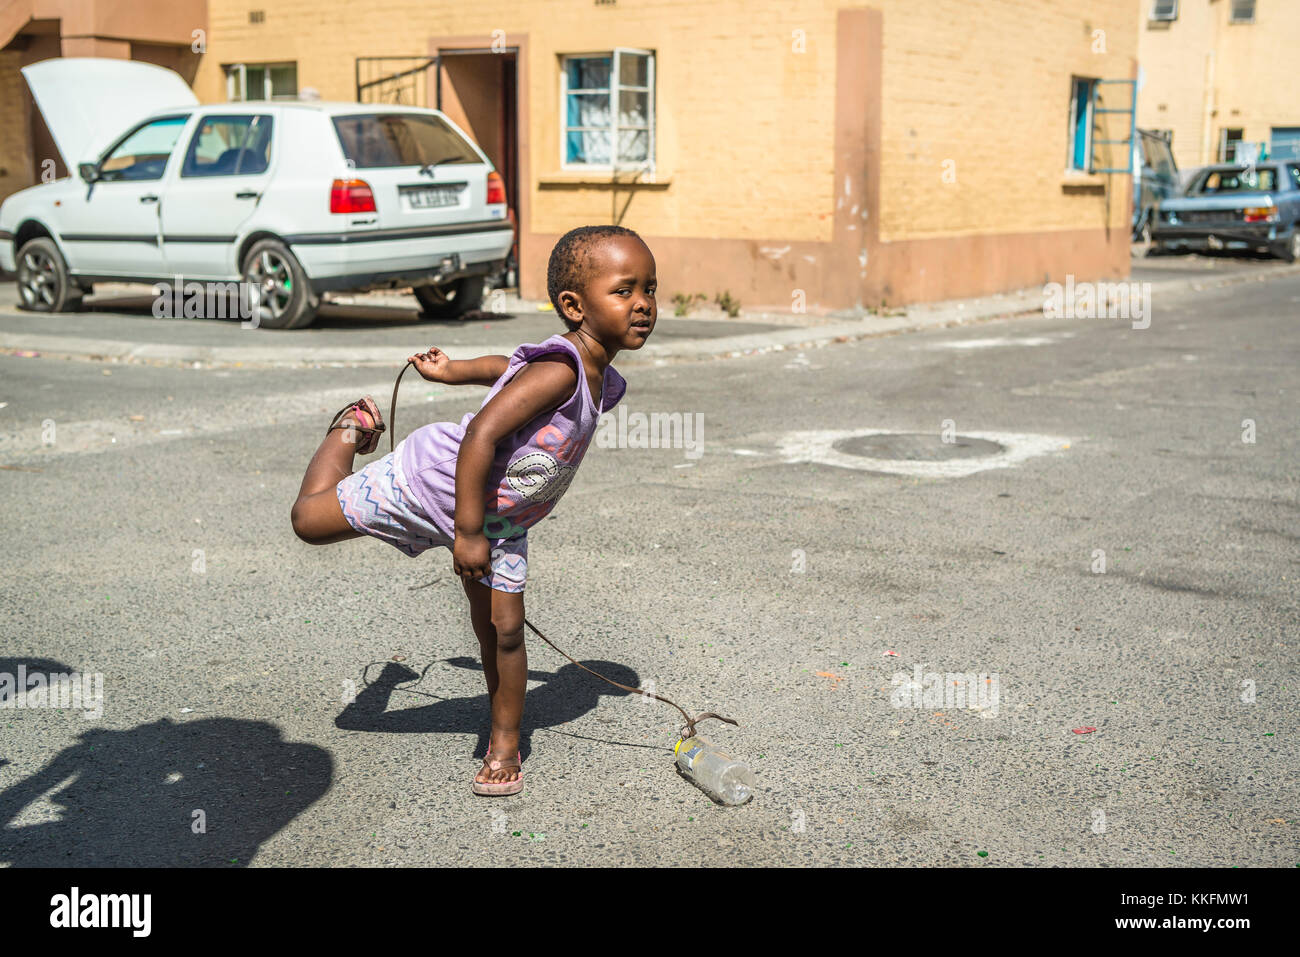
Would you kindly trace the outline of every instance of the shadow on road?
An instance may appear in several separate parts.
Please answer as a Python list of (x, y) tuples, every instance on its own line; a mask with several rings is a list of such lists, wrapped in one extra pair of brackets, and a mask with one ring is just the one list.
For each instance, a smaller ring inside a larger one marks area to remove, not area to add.
[[(26, 683), (25, 676), (40, 674), (45, 676), (56, 675), (67, 675), (74, 671), (71, 667), (50, 659), (27, 657), (0, 657), (0, 675), (8, 675), (9, 681), (0, 680), (0, 704), (6, 703), (10, 697), (22, 693), (25, 689), (21, 684)], [(24, 674), (20, 675), (20, 666)]]
[[(387, 710), (395, 690), (430, 697), (438, 696), (406, 684), (421, 681), (428, 668), (422, 674), (396, 662), (387, 662), (374, 682), (367, 682), (363, 672), (364, 687), (336, 719), (336, 727), (347, 730), (388, 733), (473, 733), (478, 735), (474, 757), (486, 757), (490, 734), (490, 710), (486, 693), (467, 697), (443, 698), (431, 704), (392, 711)], [(520, 737), (520, 749), (525, 759), (530, 753), (532, 731), (551, 728), (579, 718), (597, 707), (601, 696), (626, 697), (630, 694), (596, 678), (570, 663), (551, 673), (529, 669), (528, 680), (544, 682), (540, 688), (528, 689)], [(613, 661), (584, 661), (584, 666), (630, 687), (639, 687), (639, 678), (633, 669)], [(470, 657), (453, 657), (445, 660), (454, 666), (481, 671), (481, 663)]]
[[(164, 719), (126, 731), (90, 729), (36, 774), (14, 783), (6, 782), (11, 766), (0, 769), (0, 861), (14, 866), (123, 867), (247, 866), (261, 845), (326, 793), (333, 776), (333, 761), (327, 751), (314, 745), (284, 741), (277, 726), (263, 722), (218, 717), (178, 723)], [(14, 824), (27, 808), (29, 816), (54, 819)], [(58, 816), (39, 799), (46, 793)]]
[[(361, 329), (378, 329), (416, 326), (439, 327), (455, 327), (470, 322), (502, 322), (517, 318), (515, 313), (472, 310), (459, 319), (438, 319), (425, 317), (417, 306), (338, 302), (326, 301), (321, 306), (310, 328)], [(219, 305), (214, 299), (210, 305), (196, 305), (194, 309), (211, 308), (210, 316), (192, 315), (179, 315), (174, 319), (154, 313), (155, 297), (151, 294), (125, 293), (112, 293), (88, 298), (81, 308), (87, 312), (105, 312), (139, 318), (154, 318), (161, 322), (210, 322), (227, 325), (243, 321), (238, 299), (232, 295), (222, 297)]]
[(1253, 249), (1224, 249), (1220, 250), (1204, 249), (1197, 250), (1181, 249), (1168, 249), (1154, 243), (1144, 248), (1146, 258), (1183, 259), (1189, 261), (1214, 262), (1259, 262), (1287, 265), (1284, 261), (1268, 252), (1263, 252)]

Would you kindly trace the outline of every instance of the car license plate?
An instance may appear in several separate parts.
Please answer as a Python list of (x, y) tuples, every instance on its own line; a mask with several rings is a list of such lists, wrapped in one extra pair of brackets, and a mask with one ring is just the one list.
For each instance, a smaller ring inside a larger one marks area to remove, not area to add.
[(453, 184), (453, 185), (412, 188), (403, 191), (410, 209), (426, 209), (447, 207), (458, 205), (463, 184)]

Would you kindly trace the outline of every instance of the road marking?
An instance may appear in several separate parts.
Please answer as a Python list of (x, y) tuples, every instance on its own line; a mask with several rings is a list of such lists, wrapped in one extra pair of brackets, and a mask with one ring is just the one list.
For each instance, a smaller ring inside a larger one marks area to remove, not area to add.
[(961, 437), (989, 440), (1003, 446), (1002, 451), (985, 456), (937, 461), (878, 459), (848, 454), (834, 449), (834, 443), (847, 438), (877, 435), (906, 434), (897, 430), (866, 429), (862, 430), (822, 430), (789, 432), (779, 441), (779, 452), (788, 464), (808, 462), (856, 470), (880, 472), (922, 478), (958, 478), (991, 469), (1015, 467), (1031, 458), (1067, 449), (1072, 442), (1069, 438), (1031, 434), (965, 431), (960, 433)]
[(965, 339), (932, 343), (925, 346), (930, 349), (966, 349), (989, 348), (1009, 346), (1038, 346), (1052, 344), (1057, 340), (1049, 337), (992, 337), (994, 338)]

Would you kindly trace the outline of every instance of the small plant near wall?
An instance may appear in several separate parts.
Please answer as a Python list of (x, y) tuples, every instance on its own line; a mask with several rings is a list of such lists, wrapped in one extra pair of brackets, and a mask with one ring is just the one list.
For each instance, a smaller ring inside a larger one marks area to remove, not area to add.
[(715, 295), (714, 302), (722, 309), (726, 312), (728, 316), (734, 318), (739, 314), (740, 308), (740, 302), (732, 297), (729, 291), (722, 291)]
[(707, 300), (706, 294), (696, 292), (691, 294), (677, 293), (673, 295), (672, 300), (674, 307), (674, 315), (679, 317), (686, 316), (694, 306)]

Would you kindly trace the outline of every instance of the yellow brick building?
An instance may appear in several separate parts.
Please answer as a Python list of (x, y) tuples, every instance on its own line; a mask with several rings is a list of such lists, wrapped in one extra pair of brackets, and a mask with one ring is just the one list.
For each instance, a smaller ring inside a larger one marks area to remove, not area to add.
[(1139, 95), (1138, 126), (1171, 132), (1173, 153), (1180, 167), (1194, 167), (1235, 158), (1238, 142), (1265, 144), (1275, 156), (1300, 158), (1300, 86), (1295, 82), (1300, 55), (1300, 3), (1295, 0), (1135, 0), (1141, 20), (1139, 50), (1142, 83)]
[[(472, 5), (444, 0), (207, 0), (207, 45), (192, 82), (201, 101), (311, 94), (326, 100), (386, 99), (440, 106), (475, 137), (506, 177), (519, 232), (520, 285), (524, 296), (545, 297), (545, 261), (557, 237), (575, 225), (615, 221), (641, 232), (657, 256), (663, 302), (675, 292), (728, 292), (748, 308), (824, 310), (970, 296), (1075, 276), (1079, 280), (1127, 276), (1131, 181), (1127, 172), (1090, 173), (1088, 168), (1127, 168), (1127, 148), (1103, 142), (1127, 137), (1131, 116), (1097, 111), (1131, 104), (1130, 87), (1114, 83), (1092, 100), (1092, 82), (1135, 78), (1139, 14), (1132, 0), (879, 0), (868, 5), (834, 0), (480, 0)], [(627, 146), (621, 159), (601, 148), (613, 136)], [(616, 97), (626, 109), (602, 112), (599, 99)], [(616, 55), (623, 75), (609, 76)]]

